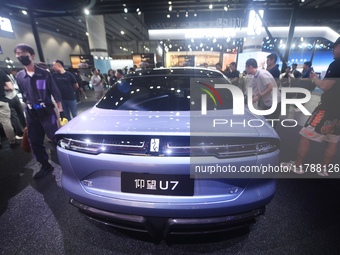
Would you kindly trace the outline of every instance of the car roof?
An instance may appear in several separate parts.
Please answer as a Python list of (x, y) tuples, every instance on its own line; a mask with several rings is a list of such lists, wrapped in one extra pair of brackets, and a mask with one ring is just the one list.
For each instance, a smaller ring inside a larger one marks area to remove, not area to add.
[(222, 73), (216, 70), (202, 68), (190, 67), (172, 67), (170, 68), (160, 68), (148, 69), (138, 70), (134, 72), (131, 74), (126, 75), (125, 77), (146, 76), (150, 76), (175, 75), (181, 75), (197, 77), (198, 76), (208, 77), (223, 78), (224, 76)]

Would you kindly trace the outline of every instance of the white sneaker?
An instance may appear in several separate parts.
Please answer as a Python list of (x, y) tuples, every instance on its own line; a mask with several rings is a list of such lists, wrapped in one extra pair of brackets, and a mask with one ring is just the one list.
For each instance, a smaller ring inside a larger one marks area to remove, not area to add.
[(288, 168), (290, 173), (291, 172), (292, 172), (296, 174), (303, 174), (305, 173), (302, 166), (297, 166), (295, 165), (295, 161), (290, 161), (288, 162), (281, 162), (280, 164), (281, 168)]
[(325, 171), (323, 172), (317, 172), (318, 175), (323, 177), (327, 177), (330, 175)]
[(17, 135), (16, 134), (15, 139), (19, 140), (23, 139), (23, 136), (19, 136)]

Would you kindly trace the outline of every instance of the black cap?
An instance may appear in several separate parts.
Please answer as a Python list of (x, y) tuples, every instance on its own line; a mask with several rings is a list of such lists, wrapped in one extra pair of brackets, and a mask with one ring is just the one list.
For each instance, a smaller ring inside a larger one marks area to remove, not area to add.
[(334, 43), (333, 47), (335, 47), (340, 44), (340, 36)]

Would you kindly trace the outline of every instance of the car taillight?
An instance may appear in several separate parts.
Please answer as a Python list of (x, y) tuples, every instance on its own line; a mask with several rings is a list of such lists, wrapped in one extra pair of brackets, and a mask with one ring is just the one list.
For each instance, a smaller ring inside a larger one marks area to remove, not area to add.
[[(102, 153), (132, 155), (180, 157), (212, 156), (218, 158), (228, 158), (261, 155), (278, 150), (280, 143), (278, 139), (264, 138), (218, 137), (193, 137), (185, 136), (181, 137), (173, 136), (111, 136), (90, 136), (87, 138), (80, 136), (73, 136), (71, 137), (59, 137), (58, 146), (64, 149), (83, 153), (98, 154)], [(158, 140), (157, 149), (153, 148), (152, 140)]]
[(141, 153), (145, 153), (145, 142), (117, 141), (113, 141), (109, 142), (101, 141), (96, 141), (88, 139), (82, 140), (67, 138), (63, 138), (59, 140), (58, 145), (62, 148), (69, 150), (80, 152), (93, 154), (106, 153), (128, 154), (133, 153), (135, 154), (139, 152)]
[(172, 156), (189, 155), (194, 157), (197, 156), (214, 156), (218, 158), (227, 158), (238, 157), (251, 156), (269, 153), (275, 151), (279, 149), (279, 143), (275, 139), (270, 141), (258, 142), (243, 144), (244, 143), (236, 144), (207, 143), (203, 142), (198, 144), (192, 143), (188, 146), (172, 146), (168, 145), (164, 155)]

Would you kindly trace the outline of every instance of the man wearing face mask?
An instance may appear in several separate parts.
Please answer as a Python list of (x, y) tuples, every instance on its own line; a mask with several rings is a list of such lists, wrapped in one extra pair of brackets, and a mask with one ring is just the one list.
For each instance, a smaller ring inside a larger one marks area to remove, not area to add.
[(52, 165), (48, 162), (49, 158), (44, 146), (45, 133), (51, 141), (54, 141), (54, 135), (58, 128), (58, 121), (52, 101), (51, 96), (55, 99), (58, 108), (60, 112), (60, 118), (64, 117), (61, 101), (61, 96), (58, 88), (50, 72), (35, 65), (33, 61), (35, 54), (33, 49), (31, 46), (24, 44), (19, 44), (14, 48), (14, 52), (18, 60), (25, 67), (17, 75), (17, 83), (22, 94), (23, 100), (26, 106), (25, 110), (28, 135), (29, 142), (33, 153), (36, 159), (41, 165), (40, 171), (34, 175), (34, 179), (37, 179), (41, 178), (53, 170)]

